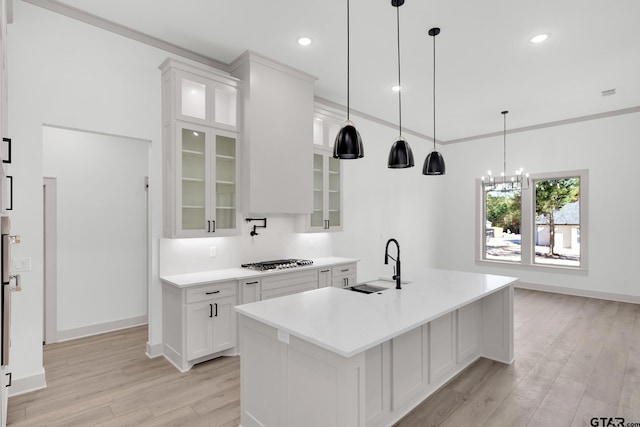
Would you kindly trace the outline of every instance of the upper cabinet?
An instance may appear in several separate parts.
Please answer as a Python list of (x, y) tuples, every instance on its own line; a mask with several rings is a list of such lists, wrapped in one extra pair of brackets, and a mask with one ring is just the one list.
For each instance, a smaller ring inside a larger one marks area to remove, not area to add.
[(302, 216), (302, 222), (301, 231), (314, 232), (342, 231), (342, 164), (340, 160), (333, 158), (333, 142), (341, 126), (343, 120), (337, 115), (317, 106), (313, 120), (313, 210), (311, 214)]
[(230, 65), (231, 73), (242, 82), (242, 97), (240, 102), (243, 120), (242, 173), (244, 193), (243, 205), (247, 214), (267, 214), (271, 213), (310, 214), (313, 209), (312, 187), (313, 151), (313, 123), (314, 103), (313, 86), (316, 78), (251, 52), (247, 51)]
[(163, 115), (164, 195), (165, 199), (164, 222), (165, 237), (210, 237), (236, 234), (239, 213), (237, 204), (238, 180), (237, 161), (238, 157), (237, 100), (238, 95), (237, 80), (230, 76), (194, 67), (172, 60), (166, 60), (160, 67), (162, 72)]

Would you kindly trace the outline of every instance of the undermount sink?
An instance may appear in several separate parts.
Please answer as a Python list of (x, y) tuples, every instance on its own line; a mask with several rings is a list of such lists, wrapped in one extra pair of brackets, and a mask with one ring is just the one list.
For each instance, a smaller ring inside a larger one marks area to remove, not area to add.
[(348, 289), (357, 292), (368, 294), (380, 292), (385, 290), (389, 288), (384, 287), (374, 286), (366, 283), (364, 284), (363, 284), (352, 286), (346, 289)]
[[(350, 290), (367, 294), (383, 292), (385, 290), (395, 288), (395, 280), (388, 278), (380, 278), (373, 280), (369, 281), (353, 286), (344, 289)], [(411, 282), (406, 281), (402, 281), (401, 284), (407, 284)]]

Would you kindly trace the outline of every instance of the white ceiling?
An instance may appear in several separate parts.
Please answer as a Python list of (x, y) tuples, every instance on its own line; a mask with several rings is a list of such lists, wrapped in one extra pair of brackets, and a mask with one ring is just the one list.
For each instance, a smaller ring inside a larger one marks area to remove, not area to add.
[[(640, 106), (640, 1), (636, 0), (483, 0), (407, 0), (400, 9), (403, 100), (403, 126), (429, 136), (433, 135), (432, 85), (433, 71), (433, 39), (426, 34), (429, 28), (437, 26), (443, 30), (436, 38), (437, 139), (445, 142), (476, 135), (502, 131), (502, 110), (509, 109), (508, 128), (513, 129)], [(228, 64), (248, 49), (318, 77), (315, 95), (346, 105), (346, 0), (237, 0), (233, 1), (209, 0), (59, 0), (67, 5)], [(397, 81), (396, 48), (396, 10), (389, 0), (351, 0), (351, 108), (394, 123), (398, 122), (398, 98), (390, 89)], [(528, 42), (530, 37), (542, 32), (551, 34), (549, 40), (538, 45)], [(297, 46), (296, 39), (302, 35), (310, 36), (314, 42), (310, 47)], [(616, 95), (603, 97), (601, 91), (614, 88)]]

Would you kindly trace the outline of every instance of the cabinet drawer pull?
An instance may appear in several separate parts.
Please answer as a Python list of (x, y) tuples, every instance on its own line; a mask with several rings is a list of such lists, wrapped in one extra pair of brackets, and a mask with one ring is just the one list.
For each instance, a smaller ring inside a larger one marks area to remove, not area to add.
[(218, 305), (217, 303), (213, 303), (215, 304), (215, 317), (218, 317)]
[(347, 272), (350, 270), (348, 269), (342, 269), (341, 272)]
[(12, 160), (11, 161), (12, 155), (12, 142), (11, 138), (2, 138), (3, 142), (7, 142), (8, 147), (7, 152), (7, 159), (3, 159), (2, 162), (2, 163), (11, 164)]
[(326, 270), (322, 270), (319, 272), (324, 273), (331, 271), (328, 269)]
[(246, 282), (246, 285), (251, 285), (260, 283), (257, 281), (253, 281), (251, 282)]
[(9, 182), (9, 207), (6, 207), (6, 210), (13, 210), (13, 176), (11, 176), (7, 175), (6, 177)]
[(220, 290), (216, 290), (216, 291), (205, 292), (206, 295), (210, 295), (220, 293)]

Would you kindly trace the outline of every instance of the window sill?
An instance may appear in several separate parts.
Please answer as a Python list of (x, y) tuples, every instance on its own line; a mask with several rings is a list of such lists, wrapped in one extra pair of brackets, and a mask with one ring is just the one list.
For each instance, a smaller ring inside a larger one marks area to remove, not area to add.
[(491, 261), (482, 259), (474, 261), (477, 265), (488, 267), (507, 268), (544, 272), (564, 274), (584, 275), (588, 275), (588, 269), (585, 267), (578, 267), (562, 266), (539, 264), (523, 264), (518, 262), (504, 261)]

